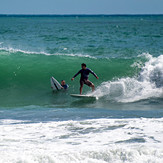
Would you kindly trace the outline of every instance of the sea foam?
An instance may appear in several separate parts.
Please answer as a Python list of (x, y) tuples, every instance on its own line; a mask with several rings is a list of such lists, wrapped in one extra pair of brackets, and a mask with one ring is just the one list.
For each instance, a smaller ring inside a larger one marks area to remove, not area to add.
[[(145, 56), (148, 61), (146, 61), (144, 65), (142, 64), (141, 70), (138, 76), (134, 77), (130, 78), (132, 77), (121, 78), (117, 80), (110, 81), (104, 82), (99, 86), (97, 88), (93, 95), (99, 97), (97, 98), (104, 97), (107, 99), (114, 100), (120, 102), (133, 102), (146, 99), (153, 98), (163, 98), (163, 55), (161, 55), (157, 57), (152, 57), (152, 55), (148, 54), (144, 54), (139, 57)], [(135, 63), (131, 66), (139, 66), (140, 69), (140, 64)]]
[(56, 56), (62, 56), (77, 57), (82, 57), (94, 59), (98, 59), (96, 57), (85, 54), (77, 54), (69, 53), (71, 54), (67, 53), (58, 53), (52, 54), (42, 51), (39, 52), (31, 51), (24, 50), (12, 48), (0, 48), (1, 51), (5, 51), (9, 53), (15, 53), (19, 52), (17, 53), (30, 54), (40, 55), (53, 56), (51, 55)]
[(40, 123), (25, 123), (25, 121), (20, 122), (12, 120), (1, 120), (0, 131), (0, 162), (13, 162), (11, 163), (22, 162), (33, 163), (48, 162), (52, 163), (57, 162), (63, 163), (68, 162), (80, 163), (91, 162), (104, 163), (108, 162), (111, 163), (113, 162), (118, 163), (127, 162), (125, 163), (134, 162), (132, 163), (142, 162), (146, 163), (153, 162), (162, 163), (163, 159), (163, 149), (162, 128), (163, 118), (134, 118), (132, 119), (97, 119), (77, 121), (64, 121)]

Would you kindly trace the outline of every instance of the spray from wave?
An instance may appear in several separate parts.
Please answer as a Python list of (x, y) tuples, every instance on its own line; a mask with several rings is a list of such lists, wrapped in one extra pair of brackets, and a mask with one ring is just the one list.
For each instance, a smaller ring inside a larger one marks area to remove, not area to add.
[[(96, 90), (93, 94), (94, 95), (98, 98), (104, 97), (107, 100), (111, 100), (119, 102), (135, 102), (141, 100), (152, 98), (162, 98), (163, 96), (163, 55), (161, 55), (157, 57), (152, 57), (152, 55), (148, 54), (144, 54), (139, 57), (143, 57), (145, 56), (148, 61), (142, 66), (141, 71), (137, 77), (130, 78), (130, 77), (118, 79), (118, 80), (103, 82)], [(131, 66), (137, 66), (141, 67), (139, 66), (141, 65), (136, 63)]]

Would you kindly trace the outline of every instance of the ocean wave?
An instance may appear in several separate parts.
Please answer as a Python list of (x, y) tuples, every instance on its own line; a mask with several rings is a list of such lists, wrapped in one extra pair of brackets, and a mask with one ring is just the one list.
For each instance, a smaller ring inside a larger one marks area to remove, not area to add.
[(152, 98), (163, 98), (163, 55), (161, 55), (157, 57), (152, 57), (152, 55), (148, 54), (143, 54), (139, 56), (142, 57), (146, 57), (147, 61), (143, 64), (144, 63), (139, 63), (137, 62), (130, 66), (134, 67), (133, 66), (141, 68), (141, 70), (138, 76), (139, 77), (132, 77), (121, 78), (117, 80), (110, 81), (104, 82), (99, 86), (97, 88), (95, 92), (90, 94), (92, 94), (98, 98), (104, 97), (109, 100), (114, 100), (120, 102), (135, 102), (141, 100)]
[(45, 52), (41, 52), (43, 51), (39, 52), (27, 51), (19, 49), (9, 48), (0, 48), (1, 51), (5, 51), (11, 53), (15, 53), (19, 52), (17, 53), (29, 54), (44, 55), (49, 56), (53, 56), (51, 55), (56, 56), (62, 56), (77, 57), (82, 57), (86, 58), (97, 59), (96, 57), (84, 54), (71, 54), (73, 53), (69, 54), (63, 53), (65, 54), (61, 53), (58, 53), (52, 54)]
[[(79, 84), (76, 79), (74, 83), (70, 81), (71, 78), (76, 72), (79, 68), (81, 62), (86, 62), (89, 67), (96, 72), (100, 79), (96, 81), (90, 74), (91, 81), (97, 85), (96, 91), (92, 94), (102, 101), (100, 103), (106, 103), (110, 100), (127, 103), (152, 98), (163, 98), (163, 54), (157, 57), (153, 57), (149, 54), (143, 54), (134, 59), (113, 58), (109, 60), (103, 59), (88, 59), (89, 55), (84, 58), (72, 57), (46, 57), (47, 54), (41, 56), (38, 52), (33, 52), (23, 51), (19, 49), (12, 49), (1, 48), (0, 51), (1, 55), (0, 56), (2, 60), (1, 65), (1, 69), (4, 70), (0, 72), (1, 80), (0, 82), (1, 88), (0, 87), (2, 93), (0, 97), (1, 101), (1, 105), (8, 105), (13, 103), (29, 105), (36, 104), (36, 102), (40, 104), (46, 103), (46, 101), (52, 98), (51, 95), (47, 95), (46, 93), (51, 91), (50, 86), (49, 79), (52, 75), (58, 80), (64, 79), (70, 87), (69, 88), (69, 93), (77, 93), (79, 88)], [(91, 89), (85, 86), (83, 92), (86, 93)], [(65, 101), (65, 105), (70, 104), (66, 101), (70, 101), (70, 96), (64, 98), (69, 100)], [(57, 96), (58, 101), (55, 103), (62, 101), (62, 97)], [(76, 56), (75, 54), (70, 56)], [(37, 100), (31, 100), (35, 98)], [(38, 95), (42, 94), (42, 96)]]

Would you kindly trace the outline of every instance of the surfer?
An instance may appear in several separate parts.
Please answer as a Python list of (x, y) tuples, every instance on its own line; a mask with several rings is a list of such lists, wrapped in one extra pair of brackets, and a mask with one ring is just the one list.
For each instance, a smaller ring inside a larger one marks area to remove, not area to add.
[(62, 89), (68, 90), (66, 89), (68, 89), (68, 85), (66, 84), (65, 80), (62, 80), (61, 83)]
[(89, 74), (90, 73), (94, 75), (98, 80), (99, 78), (91, 69), (87, 68), (85, 63), (82, 63), (81, 65), (82, 69), (80, 70), (79, 71), (79, 72), (75, 74), (73, 78), (71, 80), (73, 81), (76, 76), (80, 74), (81, 74), (80, 83), (80, 94), (82, 94), (83, 85), (85, 84), (92, 88), (92, 92), (93, 90), (94, 92), (95, 88), (94, 84), (90, 81), (88, 80)]

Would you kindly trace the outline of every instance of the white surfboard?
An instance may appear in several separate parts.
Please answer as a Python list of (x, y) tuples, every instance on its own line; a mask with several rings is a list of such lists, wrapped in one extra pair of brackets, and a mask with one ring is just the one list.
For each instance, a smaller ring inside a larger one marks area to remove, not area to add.
[(51, 88), (55, 91), (57, 91), (61, 90), (62, 87), (60, 83), (53, 77), (51, 77), (50, 80), (51, 84)]
[(70, 94), (70, 96), (77, 98), (82, 98), (93, 99), (97, 99), (95, 96), (87, 95), (74, 94)]

